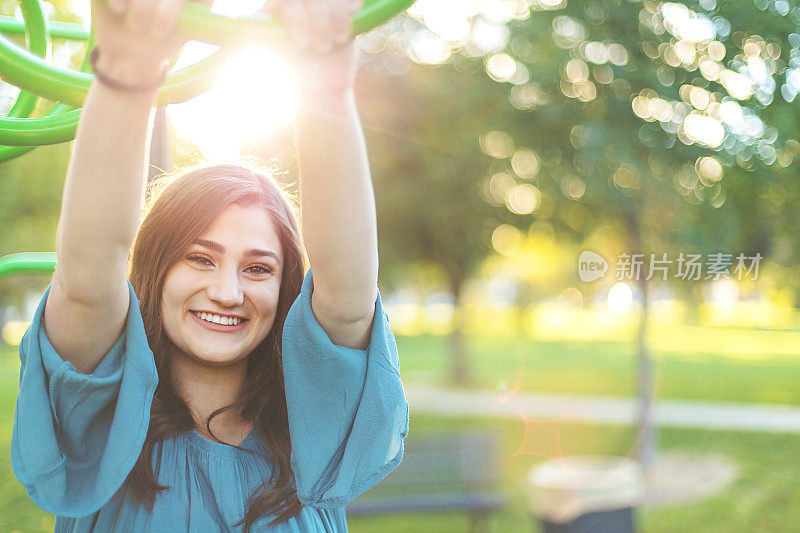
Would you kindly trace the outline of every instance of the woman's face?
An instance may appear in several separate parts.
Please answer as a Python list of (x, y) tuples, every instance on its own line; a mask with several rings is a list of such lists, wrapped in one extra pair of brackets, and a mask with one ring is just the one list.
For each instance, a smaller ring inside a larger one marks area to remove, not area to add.
[(205, 234), (194, 243), (168, 271), (163, 287), (161, 312), (166, 335), (184, 356), (206, 364), (223, 365), (241, 362), (263, 341), (273, 326), (279, 295), (283, 257), (279, 238), (271, 218), (263, 208), (232, 205), (222, 212)]

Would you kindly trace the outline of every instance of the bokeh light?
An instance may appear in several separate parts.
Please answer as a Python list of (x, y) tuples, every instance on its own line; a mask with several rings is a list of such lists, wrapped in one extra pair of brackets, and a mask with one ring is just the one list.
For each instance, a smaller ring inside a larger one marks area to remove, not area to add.
[(501, 224), (493, 231), (491, 239), (493, 248), (501, 255), (509, 256), (518, 250), (523, 240), (523, 236), (519, 229), (508, 224)]
[(3, 326), (0, 336), (4, 342), (10, 346), (18, 346), (21, 342), (26, 330), (30, 327), (30, 322), (22, 321), (9, 321)]
[(631, 310), (633, 299), (633, 292), (630, 286), (623, 282), (618, 282), (613, 285), (608, 292), (607, 303), (610, 312), (614, 314), (623, 314)]
[(480, 146), (483, 152), (495, 158), (506, 158), (512, 155), (514, 146), (512, 137), (506, 132), (494, 130), (487, 133), (480, 138)]

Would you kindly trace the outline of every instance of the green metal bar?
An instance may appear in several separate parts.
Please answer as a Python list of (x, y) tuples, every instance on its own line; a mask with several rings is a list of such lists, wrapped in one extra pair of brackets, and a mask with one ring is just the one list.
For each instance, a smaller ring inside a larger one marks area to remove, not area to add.
[[(89, 36), (89, 32), (82, 24), (57, 21), (47, 21), (47, 32), (51, 38), (56, 38), (85, 41)], [(21, 35), (26, 33), (24, 23), (19, 21), (13, 17), (0, 15), (0, 33), (13, 34), (17, 34)]]
[[(31, 52), (41, 57), (46, 57), (49, 47), (49, 42), (46, 29), (46, 22), (41, 7), (38, 3), (31, 3), (25, 2), (20, 5), (25, 22), (21, 25), (23, 30), (27, 35), (28, 45)], [(9, 117), (28, 117), (35, 107), (37, 99), (37, 95), (21, 90), (14, 105), (7, 115)]]
[(8, 274), (24, 272), (51, 272), (56, 268), (57, 258), (55, 252), (26, 252), (13, 254), (0, 257), (0, 278)]
[[(8, 160), (26, 153), (34, 149), (36, 146), (0, 146), (0, 162)], [(45, 113), (45, 117), (50, 117), (62, 114), (77, 108), (58, 103)], [(87, 72), (90, 70), (89, 53), (84, 55), (84, 59), (80, 68), (80, 72)], [(77, 116), (76, 121), (71, 127), (71, 130), (62, 131), (62, 137), (74, 138), (75, 130), (77, 126)], [(94, 43), (93, 36), (90, 34), (87, 43), (90, 50)], [(14, 116), (9, 113), (9, 117)]]
[[(21, 2), (20, 6), (24, 19), (23, 30), (27, 35), (28, 46), (33, 53), (42, 57), (46, 57), (50, 47), (50, 43), (46, 27), (46, 21), (39, 2)], [(12, 108), (8, 113), (8, 118), (28, 117), (35, 108), (38, 98), (35, 94), (21, 90)], [(10, 158), (15, 157), (30, 150), (32, 148), (24, 147), (0, 146), (0, 161), (4, 161)]]

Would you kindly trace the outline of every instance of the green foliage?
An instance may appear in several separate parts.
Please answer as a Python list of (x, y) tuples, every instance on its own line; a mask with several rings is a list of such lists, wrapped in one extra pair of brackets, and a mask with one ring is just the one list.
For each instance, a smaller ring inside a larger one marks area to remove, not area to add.
[[(725, 139), (732, 142), (720, 151), (690, 137), (679, 114), (700, 113), (686, 103), (686, 87), (705, 87), (717, 102), (731, 100), (723, 84), (702, 78), (696, 60), (676, 64), (669, 51), (681, 40), (666, 31), (661, 2), (569, 1), (565, 9), (534, 12), (529, 19), (510, 22), (510, 43), (505, 51), (530, 72), (530, 84), (539, 96), (536, 105), (524, 106), (508, 117), (507, 128), (516, 145), (534, 148), (544, 161), (536, 184), (557, 206), (552, 221), (556, 227), (565, 225), (585, 237), (603, 223), (625, 225), (627, 213), (632, 212), (642, 227), (646, 248), (663, 250), (686, 249), (708, 253), (722, 249), (766, 252), (765, 233), (764, 215), (769, 206), (754, 206), (754, 189), (763, 190), (776, 181), (772, 171), (778, 167), (752, 157), (754, 147), (737, 145), (730, 130)], [(788, 59), (787, 35), (794, 30), (790, 18), (757, 11), (750, 2), (738, 2), (720, 7), (719, 12), (731, 19), (734, 30), (716, 34), (729, 53), (721, 63), (738, 70), (742, 55), (735, 55), (749, 36), (759, 33), (769, 42), (779, 38), (784, 46), (784, 58)], [(778, 95), (767, 109), (778, 111), (761, 113), (765, 105), (753, 98), (742, 101), (770, 125), (770, 119), (787, 115), (775, 125), (784, 127), (773, 141), (784, 142), (796, 132), (797, 111)], [(645, 121), (632, 111), (632, 100), (643, 93), (670, 103), (675, 111), (672, 119)], [(722, 182), (712, 183), (696, 177), (695, 161), (704, 156), (716, 157), (726, 166)], [(585, 183), (585, 194), (569, 198), (565, 182), (577, 179)], [(709, 12), (689, 3), (698, 15), (721, 21), (718, 11)], [(626, 50), (621, 61), (610, 56), (612, 44)], [(692, 53), (701, 58), (704, 43), (691, 44)], [(588, 53), (589, 47), (608, 50), (609, 58), (605, 61), (601, 52)], [(574, 217), (573, 204), (581, 205), (584, 216)], [(689, 173), (688, 183), (680, 180), (680, 172)], [(737, 158), (730, 153), (741, 149), (737, 167)], [(515, 88), (508, 89), (513, 100)]]
[[(796, 188), (792, 186), (800, 145), (795, 140), (799, 115), (791, 96), (789, 73), (800, 66), (799, 8), (768, 0), (733, 2), (631, 2), (619, 0), (570, 0), (554, 10), (538, 9), (508, 20), (506, 44), (476, 53), (476, 43), (449, 43), (454, 54), (447, 63), (427, 68), (433, 73), (423, 77), (415, 65), (390, 81), (389, 104), (408, 118), (389, 121), (392, 133), (413, 140), (430, 152), (444, 143), (482, 177), (468, 193), (496, 205), (496, 212), (464, 205), (485, 221), (481, 239), (488, 240), (492, 227), (503, 221), (527, 229), (535, 220), (550, 224), (562, 238), (584, 240), (605, 225), (624, 235), (641, 232), (642, 241), (627, 243), (647, 250), (709, 252), (724, 250), (779, 255), (776, 260), (789, 266), (795, 260), (796, 238), (786, 243), (786, 230), (797, 223)], [(435, 25), (428, 29), (419, 17), (397, 25), (403, 32), (387, 33), (385, 55), (397, 64), (397, 43), (405, 38), (407, 56), (416, 59), (415, 42), (437, 37)], [(537, 207), (528, 215), (512, 215), (502, 196), (519, 184), (532, 184), (541, 194)], [(439, 164), (412, 151), (406, 158), (392, 157), (387, 172), (408, 167), (441, 188)], [(475, 160), (475, 136), (492, 131), (500, 132), (502, 143), (510, 145), (499, 152), (483, 146), (486, 156)], [(533, 151), (540, 165), (535, 175), (520, 175), (511, 157), (521, 149)], [(497, 199), (485, 194), (492, 176), (500, 171), (510, 176)], [(422, 242), (427, 235), (408, 231), (398, 249), (421, 260), (430, 258), (410, 251), (409, 243)], [(748, 129), (727, 119), (719, 110), (720, 103), (740, 112), (750, 121)], [(724, 165), (721, 177), (701, 171), (702, 158), (710, 158)], [(492, 17), (475, 12), (469, 17), (474, 36)], [(719, 72), (749, 81), (752, 89), (746, 94)], [(686, 118), (704, 118), (713, 135), (692, 127)], [(500, 93), (479, 79), (492, 77), (502, 89), (504, 103), (494, 102)], [(503, 75), (491, 62), (512, 63), (514, 75)], [(693, 90), (709, 100), (689, 98)], [(389, 236), (386, 248), (393, 248), (394, 235)]]

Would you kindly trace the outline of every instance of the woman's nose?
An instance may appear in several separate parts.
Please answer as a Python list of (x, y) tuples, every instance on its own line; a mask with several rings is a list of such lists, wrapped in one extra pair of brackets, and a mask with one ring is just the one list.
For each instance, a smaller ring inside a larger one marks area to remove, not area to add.
[(214, 278), (207, 290), (208, 297), (224, 306), (229, 307), (240, 305), (243, 303), (243, 295), (242, 286), (237, 271), (224, 271), (220, 270)]

